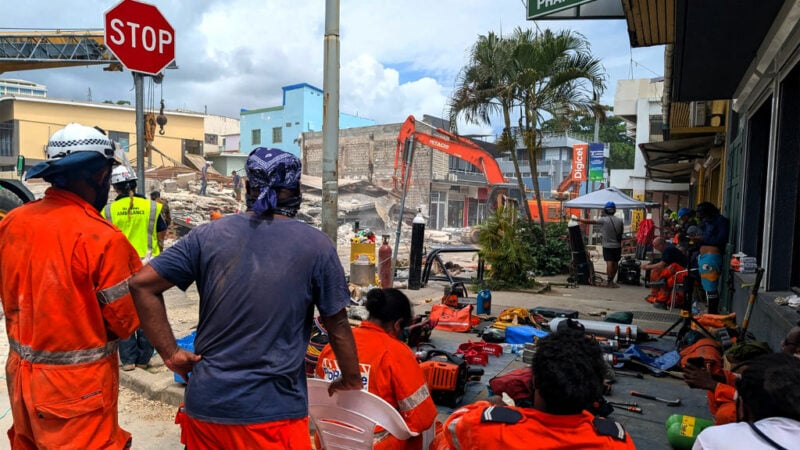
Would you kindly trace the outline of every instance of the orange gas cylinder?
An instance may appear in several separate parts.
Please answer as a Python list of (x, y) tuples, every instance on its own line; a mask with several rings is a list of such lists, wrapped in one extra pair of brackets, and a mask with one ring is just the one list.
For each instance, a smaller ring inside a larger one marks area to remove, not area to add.
[(389, 235), (383, 235), (383, 242), (378, 251), (379, 265), (378, 269), (381, 288), (391, 288), (393, 285), (392, 262), (392, 250), (388, 243)]

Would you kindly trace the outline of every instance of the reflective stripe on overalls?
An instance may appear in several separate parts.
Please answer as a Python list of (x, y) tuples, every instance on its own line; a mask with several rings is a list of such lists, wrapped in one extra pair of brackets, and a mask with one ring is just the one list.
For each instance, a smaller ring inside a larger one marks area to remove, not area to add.
[(118, 341), (114, 340), (109, 342), (103, 346), (89, 349), (74, 350), (66, 351), (55, 351), (37, 350), (33, 349), (29, 346), (21, 344), (13, 339), (9, 338), (9, 345), (10, 349), (19, 355), (24, 360), (36, 364), (65, 365), (79, 364), (88, 363), (100, 360), (112, 354), (117, 351)]

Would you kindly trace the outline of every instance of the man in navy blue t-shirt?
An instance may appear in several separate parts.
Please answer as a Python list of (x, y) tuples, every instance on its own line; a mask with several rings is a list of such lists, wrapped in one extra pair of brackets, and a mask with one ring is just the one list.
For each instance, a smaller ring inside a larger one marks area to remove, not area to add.
[[(355, 345), (345, 309), (350, 297), (343, 270), (334, 246), (325, 234), (293, 218), (300, 206), (300, 162), (295, 156), (276, 149), (258, 148), (249, 155), (246, 168), (248, 212), (224, 217), (194, 229), (132, 278), (131, 288), (143, 328), (168, 367), (185, 378), (191, 372), (185, 396), (185, 415), (182, 419), (183, 434), (189, 449), (201, 444), (217, 448), (265, 448), (271, 445), (286, 448), (309, 448), (307, 392), (304, 363), (315, 306), (321, 315), (342, 373), (332, 384), (331, 391), (362, 388)], [(185, 289), (195, 282), (201, 298), (194, 354), (178, 347), (167, 319), (162, 293), (173, 286)], [(300, 438), (306, 439), (301, 447), (296, 446)]]

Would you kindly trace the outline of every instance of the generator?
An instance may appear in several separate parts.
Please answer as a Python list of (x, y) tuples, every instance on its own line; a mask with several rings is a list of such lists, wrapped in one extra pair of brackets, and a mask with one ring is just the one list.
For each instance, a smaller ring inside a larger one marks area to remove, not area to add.
[(631, 285), (640, 285), (641, 281), (641, 267), (640, 263), (629, 256), (627, 256), (619, 263), (618, 274), (619, 283)]
[(453, 408), (461, 401), (465, 393), (467, 381), (479, 381), (484, 372), (482, 368), (470, 367), (462, 357), (443, 350), (434, 349), (426, 351), (420, 358), (420, 366), (431, 392), (431, 396), (435, 404)]

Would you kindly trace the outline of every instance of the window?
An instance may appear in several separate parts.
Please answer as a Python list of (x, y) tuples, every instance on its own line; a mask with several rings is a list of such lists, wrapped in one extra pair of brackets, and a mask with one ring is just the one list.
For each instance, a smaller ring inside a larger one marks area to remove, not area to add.
[(13, 121), (7, 121), (0, 124), (0, 156), (13, 156), (13, 149), (12, 145), (13, 141), (14, 128)]
[(108, 131), (108, 138), (116, 142), (122, 147), (124, 151), (128, 152), (130, 145), (130, 134), (126, 132)]
[(219, 136), (215, 134), (205, 134), (204, 137), (205, 143), (208, 144), (214, 145), (218, 145), (218, 140)]
[(184, 154), (203, 155), (203, 146), (201, 141), (197, 140), (192, 140), (182, 139), (182, 149)]
[(288, 128), (292, 126), (292, 123), (290, 122), (286, 122), (285, 124), (285, 128), (286, 127)]
[(253, 145), (257, 145), (261, 144), (261, 130), (259, 129), (253, 129), (251, 132), (251, 140)]
[(272, 142), (275, 143), (281, 143), (282, 141), (282, 128), (280, 127), (274, 127), (272, 130)]

